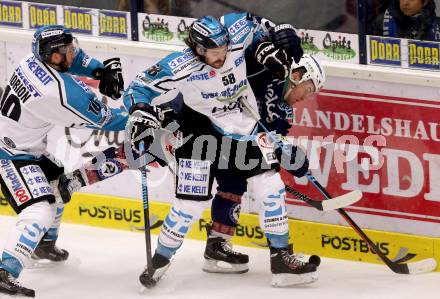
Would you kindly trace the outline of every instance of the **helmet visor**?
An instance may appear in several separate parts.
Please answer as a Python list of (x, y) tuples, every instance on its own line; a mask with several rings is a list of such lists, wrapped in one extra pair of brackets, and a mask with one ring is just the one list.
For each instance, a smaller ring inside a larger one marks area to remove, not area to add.
[(79, 51), (79, 47), (78, 42), (76, 38), (73, 38), (71, 43), (65, 45), (58, 48), (58, 52), (62, 54), (68, 55), (69, 54), (73, 55), (73, 58), (75, 58)]

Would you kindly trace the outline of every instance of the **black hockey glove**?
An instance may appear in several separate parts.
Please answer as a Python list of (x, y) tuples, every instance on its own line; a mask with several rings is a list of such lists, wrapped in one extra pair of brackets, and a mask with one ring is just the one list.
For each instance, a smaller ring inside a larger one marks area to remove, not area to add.
[(264, 66), (271, 72), (272, 76), (276, 78), (281, 80), (285, 79), (288, 75), (290, 64), (287, 55), (283, 49), (277, 49), (273, 43), (268, 41), (264, 41), (256, 46), (255, 56), (257, 61)]
[(281, 24), (274, 27), (270, 28), (269, 33), (270, 40), (272, 41), (277, 49), (284, 49), (284, 50), (288, 57), (290, 65), (294, 60), (297, 64), (299, 62), (304, 53), (301, 44), (301, 39), (297, 35), (295, 30), (293, 26), (289, 24)]
[(123, 80), (121, 63), (119, 58), (111, 58), (104, 61), (104, 68), (99, 68), (95, 70), (93, 74), (96, 78), (100, 80), (99, 87), (99, 91), (103, 94), (110, 97), (115, 100), (121, 97), (124, 87), (124, 80)]
[(154, 140), (155, 136), (155, 130), (159, 129), (163, 125), (165, 125), (177, 117), (174, 110), (168, 107), (160, 106), (153, 106), (143, 103), (139, 103), (130, 108), (130, 115), (126, 125), (126, 135), (130, 137), (130, 143), (133, 151), (139, 155), (143, 154), (140, 149), (141, 142), (143, 142), (145, 152), (150, 147)]
[(291, 144), (283, 143), (283, 150), (279, 147), (275, 150), (275, 154), (282, 167), (287, 171), (293, 175), (297, 177), (303, 177), (308, 170), (309, 166), (309, 162), (304, 152), (299, 148)]
[(58, 179), (58, 184), (57, 188), (61, 198), (64, 203), (68, 203), (71, 199), (73, 193), (77, 191), (81, 188), (87, 185), (87, 179), (84, 173), (78, 169), (73, 172), (68, 174), (62, 174)]

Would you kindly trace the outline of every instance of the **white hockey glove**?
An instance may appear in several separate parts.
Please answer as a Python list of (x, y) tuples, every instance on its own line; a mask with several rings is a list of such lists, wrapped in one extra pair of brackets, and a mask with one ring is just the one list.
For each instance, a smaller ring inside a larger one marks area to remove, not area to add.
[(272, 74), (276, 78), (281, 80), (285, 79), (288, 75), (290, 66), (289, 60), (286, 53), (283, 49), (276, 49), (274, 44), (272, 42), (264, 41), (257, 45), (255, 53), (256, 60), (268, 69)]
[(99, 91), (103, 94), (110, 97), (114, 100), (116, 100), (121, 97), (124, 87), (124, 82), (122, 74), (122, 69), (121, 65), (120, 58), (111, 58), (104, 61), (104, 68), (99, 68), (95, 70), (93, 74), (96, 78), (100, 80), (99, 87)]

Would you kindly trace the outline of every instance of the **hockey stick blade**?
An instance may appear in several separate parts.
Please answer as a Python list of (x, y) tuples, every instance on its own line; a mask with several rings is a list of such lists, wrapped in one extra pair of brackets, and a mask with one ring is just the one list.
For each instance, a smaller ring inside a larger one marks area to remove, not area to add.
[(362, 192), (359, 190), (355, 190), (353, 191), (337, 197), (333, 197), (332, 199), (323, 201), (322, 203), (323, 211), (336, 210), (340, 208), (346, 207), (351, 205), (359, 201), (362, 197)]
[(389, 265), (391, 269), (395, 272), (399, 274), (419, 274), (426, 273), (434, 271), (437, 267), (437, 263), (435, 259), (431, 258), (426, 259), (415, 262), (404, 264), (394, 264)]

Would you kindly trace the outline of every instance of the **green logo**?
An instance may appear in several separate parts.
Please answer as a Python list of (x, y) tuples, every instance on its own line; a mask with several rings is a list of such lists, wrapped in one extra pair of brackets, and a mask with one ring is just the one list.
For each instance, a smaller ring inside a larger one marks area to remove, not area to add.
[(331, 36), (328, 32), (323, 40), (323, 49), (319, 49), (314, 42), (315, 38), (307, 33), (303, 33), (301, 39), (303, 49), (306, 54), (314, 55), (321, 52), (328, 57), (335, 60), (349, 60), (355, 57), (356, 53), (351, 47), (351, 41), (346, 39), (346, 37), (339, 35), (337, 40), (332, 40)]
[(348, 60), (354, 58), (356, 55), (355, 51), (351, 47), (351, 41), (347, 40), (345, 36), (341, 37), (341, 35), (339, 35), (337, 40), (331, 40), (331, 34), (327, 33), (323, 41), (323, 45), (324, 49), (323, 51), (325, 55), (333, 59), (340, 60)]
[(173, 34), (169, 29), (168, 23), (164, 23), (164, 19), (159, 19), (155, 22), (151, 22), (151, 21), (148, 15), (144, 18), (143, 25), (143, 34), (145, 38), (158, 42), (168, 41), (172, 39), (173, 38)]
[(187, 25), (186, 24), (184, 20), (182, 19), (178, 25), (177, 30), (177, 36), (180, 40), (184, 41), (188, 36), (189, 30), (189, 26)]
[(309, 35), (309, 33), (307, 33), (301, 37), (301, 41), (302, 47), (305, 53), (308, 54), (313, 55), (317, 54), (320, 50), (318, 48), (314, 43), (314, 37)]

